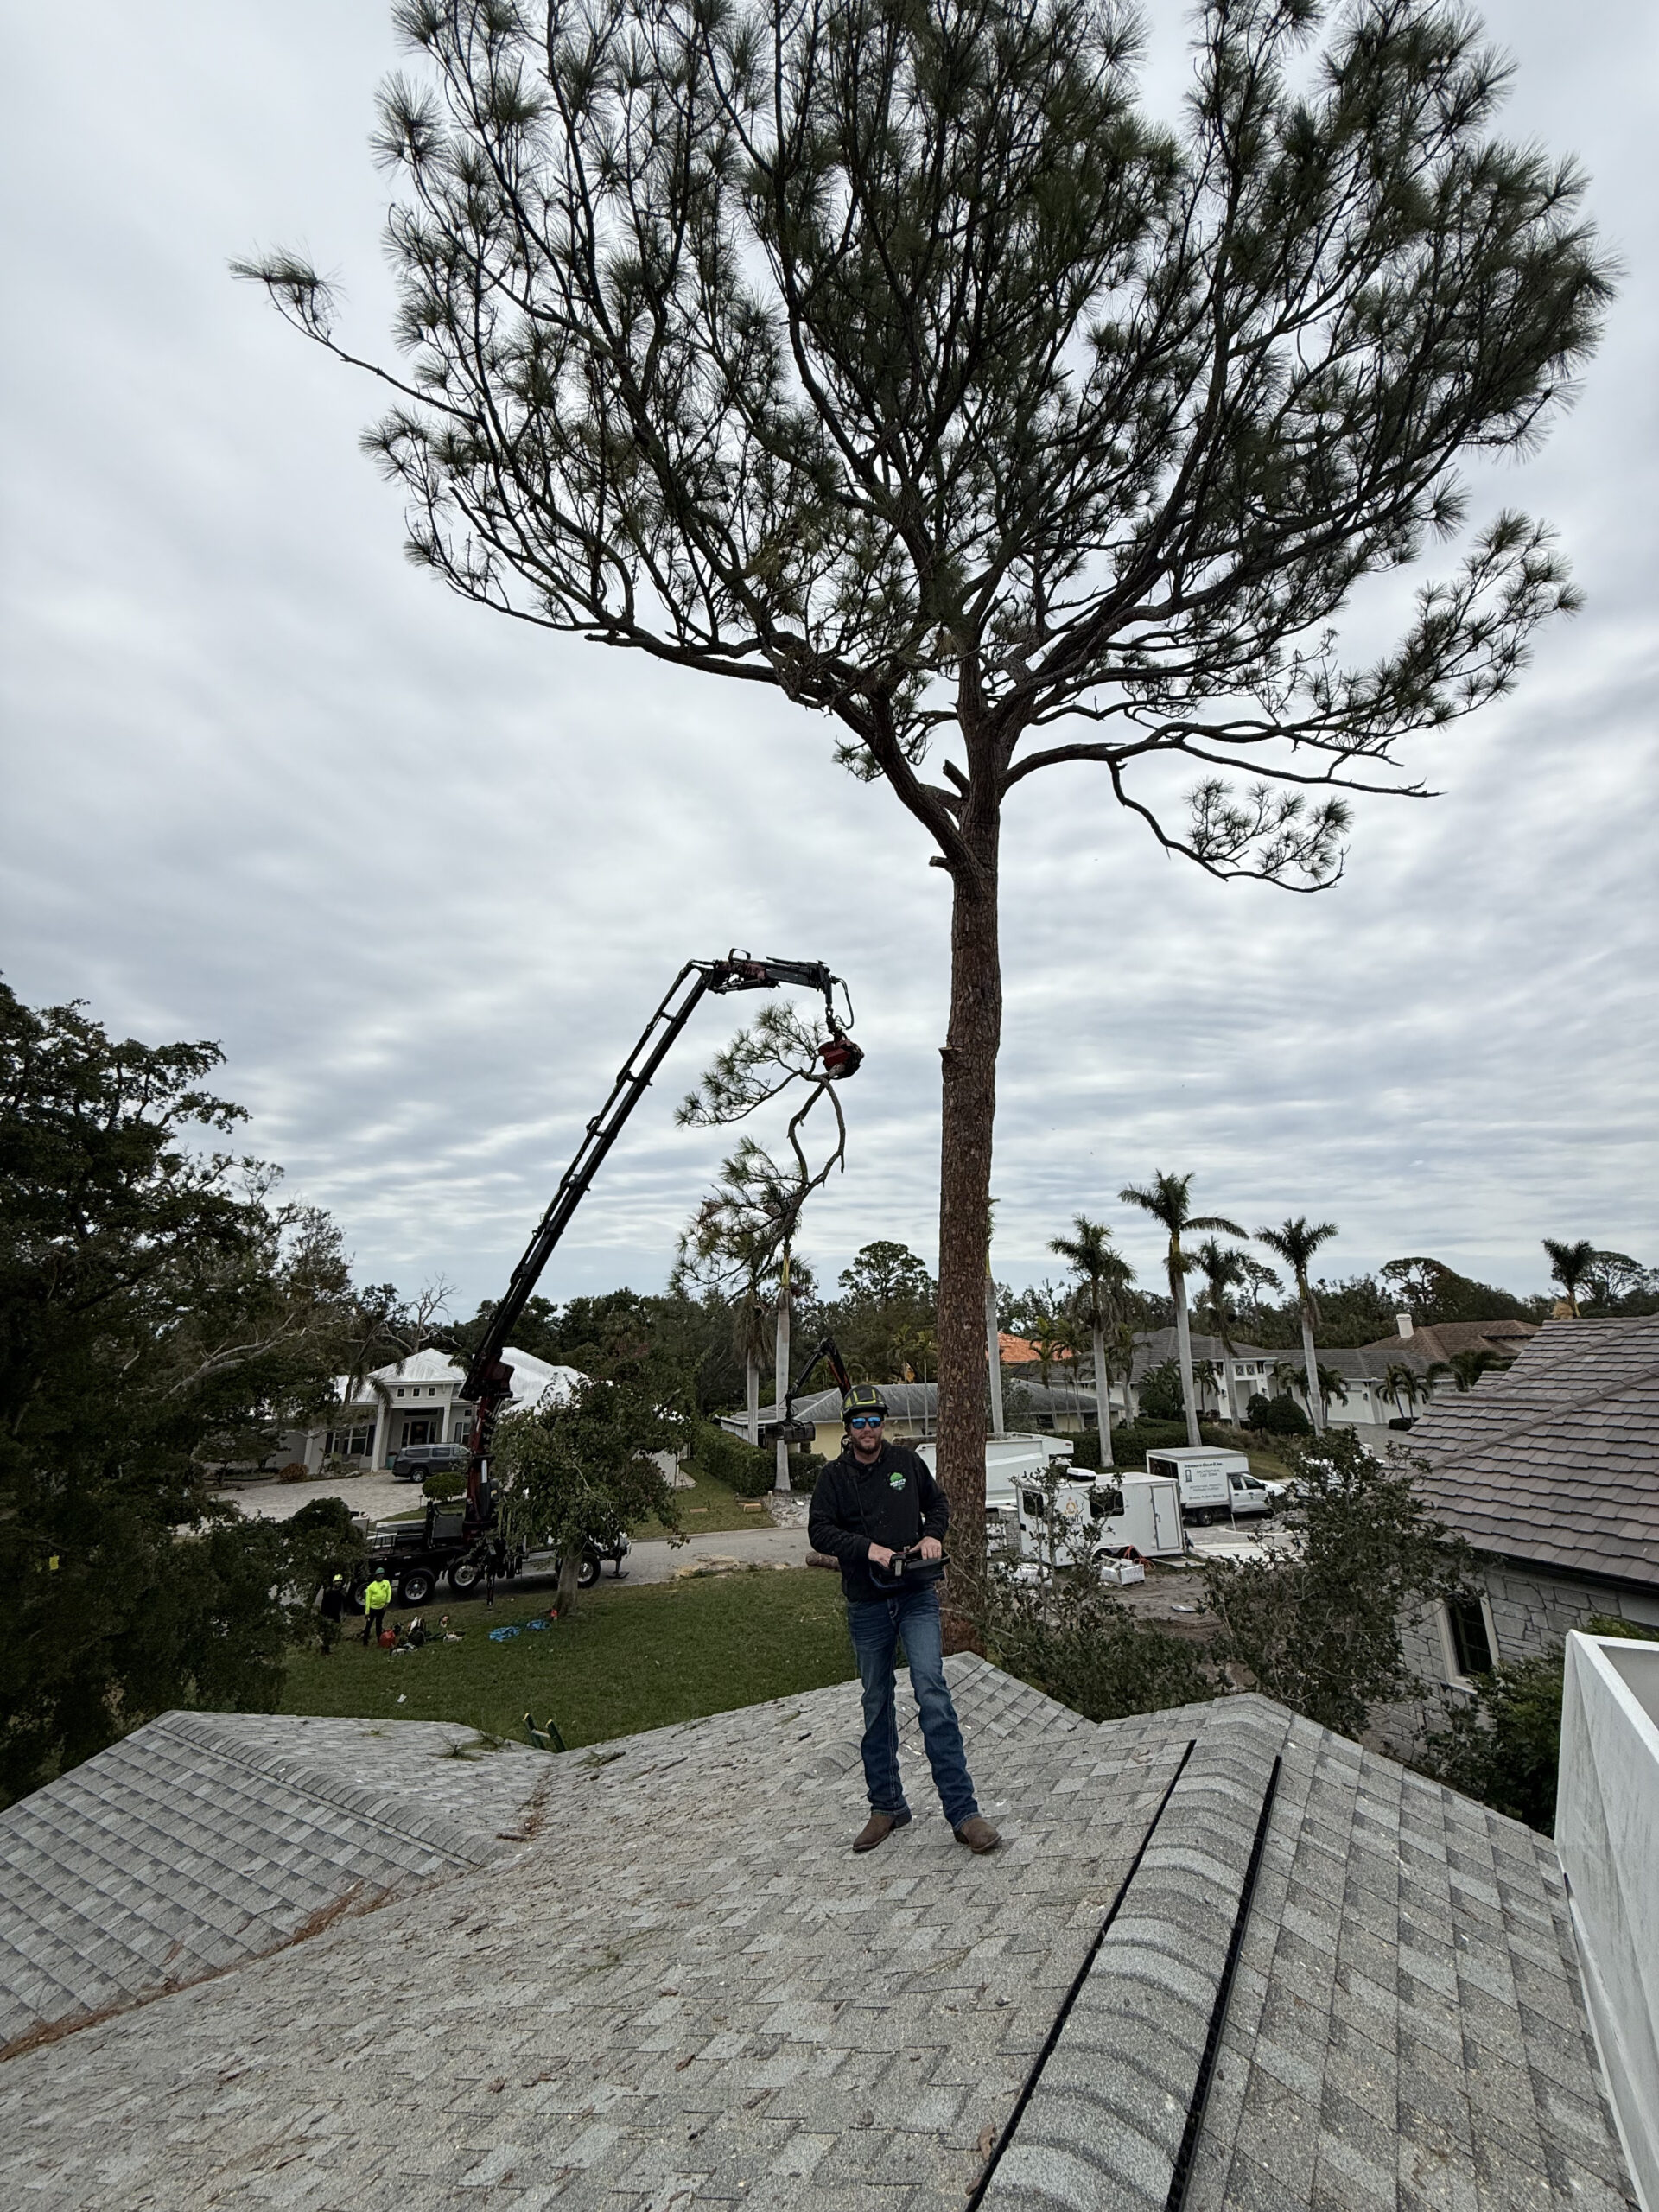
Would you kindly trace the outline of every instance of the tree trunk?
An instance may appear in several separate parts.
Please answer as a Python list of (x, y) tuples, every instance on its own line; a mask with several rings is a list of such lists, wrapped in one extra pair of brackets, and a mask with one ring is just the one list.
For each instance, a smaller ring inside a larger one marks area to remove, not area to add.
[(1101, 1468), (1110, 1469), (1114, 1465), (1109, 1398), (1109, 1384), (1105, 1359), (1103, 1328), (1096, 1324), (1092, 1332), (1092, 1343)]
[[(783, 1419), (790, 1381), (791, 1343), (791, 1297), (787, 1250), (785, 1251), (777, 1310), (775, 1357), (778, 1380), (777, 1396), (779, 1420)], [(787, 1494), (791, 1488), (788, 1466), (789, 1444), (780, 1438), (776, 1446), (774, 1492)]]
[(561, 1620), (568, 1619), (575, 1609), (578, 1597), (578, 1576), (582, 1554), (582, 1546), (579, 1542), (568, 1547), (561, 1557), (554, 1604)]
[(1316, 1434), (1323, 1434), (1325, 1427), (1324, 1408), (1319, 1384), (1316, 1353), (1312, 1323), (1307, 1308), (1304, 1305), (1301, 1313), (1301, 1331), (1305, 1364), (1306, 1389), (1309, 1414)]
[(1002, 1391), (995, 1282), (988, 1272), (985, 1293), (986, 1334), (989, 1387), (991, 1434), (1000, 1439), (1007, 1433)]
[(751, 1345), (746, 1359), (747, 1415), (748, 1440), (753, 1446), (758, 1446), (759, 1417), (760, 1362), (758, 1350)]
[(985, 1309), (996, 1064), (1001, 1036), (1001, 1000), (997, 908), (997, 823), (994, 812), (988, 822), (963, 825), (975, 849), (976, 870), (953, 870), (950, 1006), (947, 1041), (942, 1052), (942, 1134), (938, 1347), (939, 1388), (938, 1475), (949, 1499), (952, 1571), (946, 1609), (946, 1649), (969, 1649), (974, 1638), (966, 1617), (982, 1573), (985, 1551), (985, 1447), (988, 1353)]
[(1188, 1445), (1196, 1448), (1201, 1442), (1197, 1410), (1184, 1272), (1173, 1263), (1170, 1269), (1171, 1291), (1175, 1311), (1179, 1358)]

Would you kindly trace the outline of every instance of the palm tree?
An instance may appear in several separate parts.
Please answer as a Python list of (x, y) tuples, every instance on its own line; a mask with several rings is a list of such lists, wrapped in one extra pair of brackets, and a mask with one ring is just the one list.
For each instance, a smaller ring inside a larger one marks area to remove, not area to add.
[(1383, 1378), (1383, 1389), (1392, 1400), (1402, 1418), (1410, 1419), (1418, 1402), (1428, 1395), (1416, 1370), (1403, 1362), (1393, 1362), (1389, 1364)]
[(1305, 1388), (1305, 1378), (1301, 1371), (1291, 1362), (1278, 1359), (1272, 1363), (1268, 1376), (1276, 1393), (1294, 1399)]
[(1225, 1399), (1228, 1417), (1232, 1414), (1230, 1361), (1236, 1356), (1236, 1347), (1230, 1334), (1233, 1316), (1229, 1302), (1229, 1292), (1249, 1282), (1243, 1255), (1237, 1251), (1220, 1246), (1213, 1236), (1206, 1239), (1195, 1254), (1196, 1264), (1205, 1279), (1205, 1287), (1198, 1305), (1198, 1317), (1210, 1322), (1222, 1347), (1223, 1359), (1218, 1368), (1217, 1402)]
[(1472, 1389), (1484, 1373), (1505, 1370), (1512, 1363), (1489, 1348), (1482, 1347), (1453, 1353), (1448, 1363), (1457, 1390), (1465, 1393)]
[(1322, 1366), (1317, 1367), (1317, 1376), (1322, 1400), (1344, 1404), (1348, 1402), (1349, 1393), (1345, 1381), (1339, 1372)]
[(1108, 1331), (1116, 1329), (1122, 1320), (1124, 1298), (1135, 1278), (1133, 1268), (1110, 1246), (1111, 1230), (1080, 1214), (1073, 1219), (1074, 1236), (1052, 1238), (1049, 1249), (1067, 1261), (1082, 1282), (1079, 1295), (1080, 1316), (1090, 1332), (1095, 1374), (1101, 1466), (1109, 1470), (1114, 1465), (1109, 1408), (1109, 1381), (1106, 1363), (1105, 1340)]
[(1183, 1230), (1219, 1231), (1243, 1238), (1248, 1234), (1236, 1224), (1223, 1217), (1196, 1217), (1188, 1211), (1192, 1173), (1182, 1176), (1159, 1172), (1148, 1186), (1125, 1186), (1119, 1193), (1121, 1202), (1135, 1205), (1158, 1221), (1168, 1232), (1166, 1266), (1175, 1315), (1179, 1359), (1189, 1446), (1196, 1446), (1201, 1442), (1197, 1415), (1185, 1279), (1189, 1262), (1180, 1243)]
[(1058, 1411), (1050, 1372), (1055, 1362), (1065, 1357), (1068, 1334), (1064, 1316), (1046, 1284), (1041, 1291), (1030, 1294), (1029, 1305), (1034, 1310), (1025, 1332), (1036, 1356), (1041, 1383), (1048, 1401), (1052, 1428), (1058, 1432)]
[(1319, 1314), (1308, 1280), (1308, 1265), (1319, 1247), (1338, 1232), (1336, 1224), (1327, 1222), (1312, 1227), (1304, 1216), (1283, 1223), (1279, 1229), (1263, 1228), (1257, 1232), (1257, 1239), (1275, 1252), (1294, 1272), (1300, 1312), (1308, 1409), (1316, 1433), (1323, 1433), (1325, 1424), (1323, 1402), (1319, 1393), (1314, 1336)]
[(1580, 1239), (1571, 1243), (1545, 1236), (1541, 1242), (1551, 1262), (1550, 1274), (1562, 1288), (1573, 1319), (1580, 1319), (1578, 1292), (1602, 1255), (1588, 1239)]
[(1453, 1382), (1460, 1389), (1467, 1389), (1467, 1385), (1458, 1382), (1456, 1370), (1446, 1360), (1434, 1360), (1428, 1364), (1422, 1377), (1424, 1399), (1426, 1402), (1431, 1400), (1435, 1390), (1444, 1382)]

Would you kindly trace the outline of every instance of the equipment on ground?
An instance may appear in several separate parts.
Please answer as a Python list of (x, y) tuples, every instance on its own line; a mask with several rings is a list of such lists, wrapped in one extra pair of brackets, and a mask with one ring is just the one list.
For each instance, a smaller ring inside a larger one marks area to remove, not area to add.
[(510, 1580), (522, 1570), (524, 1547), (508, 1544), (499, 1534), (488, 1529), (468, 1530), (461, 1500), (429, 1503), (421, 1521), (382, 1523), (369, 1538), (367, 1558), (359, 1570), (353, 1590), (353, 1603), (361, 1605), (361, 1592), (373, 1575), (383, 1575), (392, 1584), (398, 1605), (415, 1607), (429, 1604), (445, 1578), (455, 1596), (466, 1595), (489, 1580)]
[[(864, 1055), (847, 1032), (854, 1018), (846, 984), (821, 963), (753, 957), (735, 949), (722, 958), (686, 963), (633, 1046), (599, 1114), (587, 1124), (586, 1134), (473, 1353), (461, 1395), (475, 1407), (465, 1507), (466, 1534), (474, 1543), (495, 1524), (495, 1504), (488, 1472), (494, 1427), (512, 1388), (512, 1370), (502, 1357), (511, 1333), (551, 1255), (607, 1155), (703, 996), (797, 986), (822, 994), (830, 1037), (818, 1052), (825, 1080), (842, 1080), (855, 1073)], [(845, 1014), (836, 1009), (836, 989), (841, 992)]]

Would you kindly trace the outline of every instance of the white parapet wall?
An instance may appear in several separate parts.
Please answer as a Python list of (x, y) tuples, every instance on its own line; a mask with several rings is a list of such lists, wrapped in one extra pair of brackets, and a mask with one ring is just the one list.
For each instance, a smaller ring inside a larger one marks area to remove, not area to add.
[(1572, 1633), (1567, 1638), (1555, 1841), (1569, 1887), (1588, 2006), (1630, 2169), (1643, 2212), (1659, 2212), (1659, 1644)]

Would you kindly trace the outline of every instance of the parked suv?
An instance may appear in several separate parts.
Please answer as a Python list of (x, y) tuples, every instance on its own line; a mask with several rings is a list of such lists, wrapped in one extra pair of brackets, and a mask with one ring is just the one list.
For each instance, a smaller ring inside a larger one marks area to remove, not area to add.
[(457, 1444), (428, 1444), (406, 1446), (394, 1458), (391, 1471), (396, 1480), (419, 1481), (435, 1471), (466, 1471), (471, 1455), (467, 1446)]

